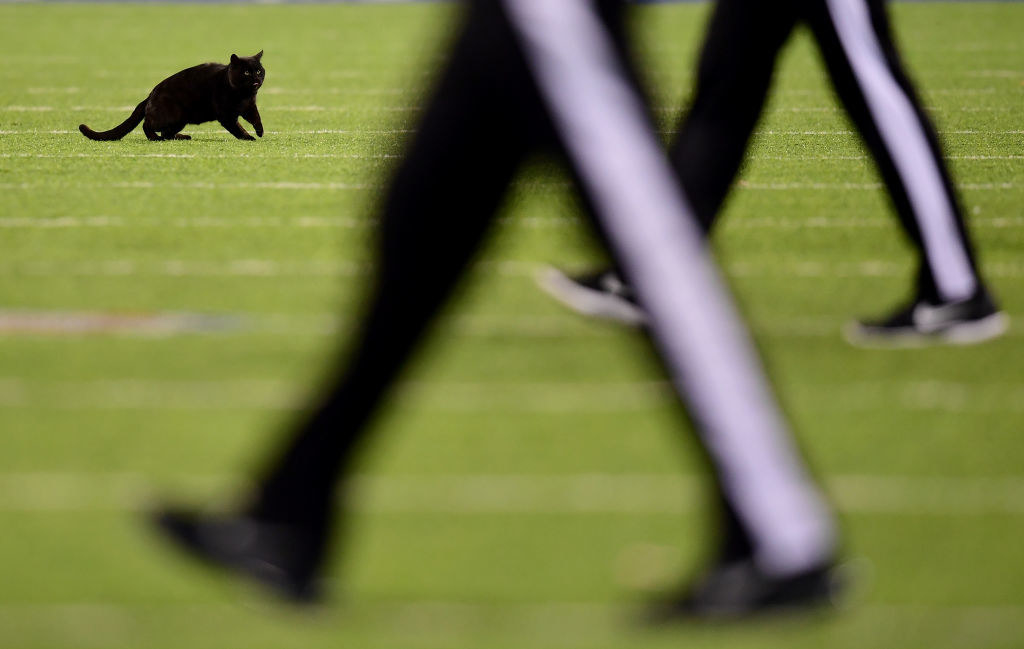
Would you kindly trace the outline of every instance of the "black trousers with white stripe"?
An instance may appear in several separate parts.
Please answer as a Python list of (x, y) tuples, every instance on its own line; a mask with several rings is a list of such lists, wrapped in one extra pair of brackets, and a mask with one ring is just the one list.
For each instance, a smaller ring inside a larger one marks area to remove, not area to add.
[(584, 200), (652, 317), (652, 336), (672, 380), (686, 404), (716, 473), (721, 493), (754, 558), (765, 570), (784, 575), (829, 559), (835, 547), (832, 515), (802, 463), (751, 345), (706, 250), (700, 230), (658, 141), (625, 56), (619, 0), (478, 0), (471, 3), (445, 69), (382, 205), (377, 276), (365, 316), (338, 372), (308, 418), (290, 436), (263, 475), (252, 512), (259, 517), (306, 527), (328, 536), (336, 481), (344, 477), (381, 401), (478, 248), (518, 168), (528, 155), (545, 150), (561, 154), (573, 172)]
[(717, 0), (701, 53), (695, 97), (670, 153), (701, 223), (710, 229), (736, 175), (770, 89), (777, 56), (797, 25), (806, 23), (815, 38), (837, 94), (876, 163), (907, 235), (920, 253), (919, 296), (932, 301), (970, 298), (980, 285), (960, 203), (939, 149), (938, 138), (905, 72), (892, 36), (884, 0)]

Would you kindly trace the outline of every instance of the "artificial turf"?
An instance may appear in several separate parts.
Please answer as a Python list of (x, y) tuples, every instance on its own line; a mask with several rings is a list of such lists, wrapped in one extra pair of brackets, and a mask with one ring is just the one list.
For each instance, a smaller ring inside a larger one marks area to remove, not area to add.
[[(803, 445), (841, 511), (846, 555), (860, 558), (860, 585), (848, 609), (824, 618), (651, 631), (630, 623), (635, 604), (697, 569), (709, 543), (698, 454), (647, 350), (634, 333), (569, 316), (534, 287), (532, 273), (544, 262), (581, 269), (603, 261), (556, 166), (538, 160), (517, 183), (474, 272), (390, 402), (361, 466), (346, 539), (332, 563), (333, 602), (311, 615), (279, 608), (178, 557), (150, 537), (136, 512), (168, 493), (200, 504), (231, 499), (324, 375), (354, 317), (372, 258), (372, 207), (424, 100), (455, 6), (442, 4), (287, 6), (80, 4), (0, 4), (0, 648), (329, 647), (1018, 647), (1024, 644), (1024, 441), (1024, 347), (1018, 322), (1024, 314), (1024, 3), (897, 4), (892, 9), (898, 34), (961, 185), (986, 275), (1015, 324), (1004, 338), (977, 347), (868, 352), (847, 347), (838, 329), (850, 317), (884, 310), (906, 297), (914, 267), (869, 161), (834, 102), (810, 41), (800, 33), (780, 62), (778, 87), (714, 242)], [(88, 142), (75, 127), (110, 128), (159, 80), (183, 67), (261, 50), (268, 76), (258, 102), (268, 134), (257, 142), (237, 142), (215, 124), (189, 128), (193, 141), (148, 143), (140, 129), (118, 143)], [(661, 124), (670, 131), (691, 89), (693, 60), (708, 5), (638, 7), (641, 59)]]

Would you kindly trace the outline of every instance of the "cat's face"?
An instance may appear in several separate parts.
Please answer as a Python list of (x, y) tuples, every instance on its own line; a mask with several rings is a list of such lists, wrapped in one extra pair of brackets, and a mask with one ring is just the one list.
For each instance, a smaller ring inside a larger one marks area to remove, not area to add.
[(252, 57), (242, 57), (232, 54), (229, 66), (229, 81), (232, 87), (239, 89), (251, 89), (254, 93), (262, 85), (265, 78), (265, 70), (260, 61), (263, 54), (262, 50)]

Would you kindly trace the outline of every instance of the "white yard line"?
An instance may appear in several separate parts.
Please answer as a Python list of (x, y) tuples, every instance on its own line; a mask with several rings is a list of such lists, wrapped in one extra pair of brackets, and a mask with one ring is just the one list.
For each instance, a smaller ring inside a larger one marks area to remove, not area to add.
[(56, 188), (84, 188), (93, 189), (98, 188), (121, 189), (181, 189), (214, 190), (258, 189), (275, 190), (300, 190), (329, 191), (368, 190), (380, 188), (384, 185), (365, 183), (321, 182), (230, 182), (224, 183), (202, 182), (168, 182), (132, 181), (124, 182), (72, 183), (66, 184), (38, 183), (0, 183), (0, 189), (34, 190), (39, 188), (50, 192)]
[[(5, 268), (23, 275), (40, 277), (79, 276), (118, 277), (122, 276), (213, 277), (349, 277), (365, 274), (368, 269), (362, 265), (351, 261), (307, 261), (297, 262), (260, 259), (239, 259), (220, 261), (190, 260), (164, 260), (149, 262), (126, 259), (113, 259), (100, 261), (86, 261), (64, 264), (39, 261), (29, 261)], [(0, 261), (0, 268), (4, 267)]]
[[(122, 410), (288, 410), (303, 406), (309, 386), (267, 379), (182, 380), (133, 379), (105, 379), (70, 381), (43, 381), (0, 376), (0, 408), (87, 411)], [(477, 414), (481, 413), (590, 414), (629, 413), (662, 408), (674, 403), (675, 397), (669, 385), (659, 381), (609, 382), (431, 382), (405, 382), (396, 389), (397, 400), (406, 406), (433, 412)], [(1024, 384), (909, 380), (905, 381), (843, 382), (825, 385), (791, 387), (792, 394), (809, 398), (818, 395), (813, 408), (834, 413), (893, 411), (969, 414), (1001, 413), (1018, 417), (1024, 410)]]
[[(258, 646), (270, 646), (282, 632), (293, 638), (296, 624), (312, 627), (316, 638), (340, 628), (374, 639), (373, 647), (387, 639), (386, 646), (505, 646), (609, 649), (637, 643), (644, 635), (638, 621), (652, 585), (620, 584), (633, 594), (631, 603), (591, 600), (543, 600), (529, 601), (473, 596), (444, 599), (377, 597), (366, 599), (346, 597), (343, 607), (322, 607), (313, 614), (299, 617), (294, 611), (270, 611), (266, 603), (249, 596), (238, 602), (188, 602), (154, 589), (144, 601), (105, 599), (71, 601), (33, 598), (0, 604), (0, 633), (7, 631), (15, 638), (47, 638), (47, 646), (127, 648), (140, 646), (139, 640), (155, 629), (188, 629), (195, 635), (203, 629), (218, 629), (221, 633), (197, 635), (205, 647), (226, 636), (228, 645), (237, 646), (239, 635), (223, 632), (244, 624), (252, 633), (270, 629), (274, 634)], [(866, 638), (930, 637), (919, 630), (926, 629), (941, 642), (953, 637), (957, 649), (986, 649), (1015, 646), (1012, 640), (1021, 634), (1024, 604), (941, 604), (929, 603), (881, 604), (861, 602), (855, 593), (851, 607), (843, 607), (841, 627), (827, 634), (831, 639), (854, 639), (844, 645), (857, 647)], [(660, 578), (672, 579), (682, 567), (652, 555), (652, 566)], [(731, 638), (725, 625), (697, 626), (701, 637)], [(765, 631), (776, 636), (794, 626), (798, 620), (782, 619)], [(672, 629), (677, 645), (684, 645), (689, 628)], [(344, 582), (328, 584), (331, 591), (344, 591)], [(345, 632), (337, 631), (338, 644), (345, 639)], [(855, 581), (852, 590), (868, 587)], [(654, 637), (670, 638), (665, 631)], [(723, 643), (713, 640), (701, 646)], [(566, 552), (557, 546), (552, 552)]]
[[(723, 223), (723, 227), (734, 229), (832, 229), (840, 230), (851, 228), (886, 228), (897, 227), (895, 217), (884, 212), (874, 216), (854, 217), (821, 216), (793, 217), (740, 216)], [(1024, 216), (996, 217), (984, 217), (974, 216), (969, 219), (971, 228), (1001, 229), (1024, 228)], [(0, 228), (4, 222), (0, 219)]]
[[(371, 217), (361, 218), (321, 216), (272, 216), (258, 217), (241, 215), (236, 217), (197, 216), (193, 217), (170, 217), (164, 218), (140, 216), (122, 217), (118, 216), (52, 217), (0, 217), (0, 229), (53, 229), (167, 227), (188, 228), (223, 228), (246, 227), (252, 228), (343, 229), (355, 229), (375, 226), (377, 221)], [(581, 218), (569, 216), (561, 217), (540, 217), (520, 216), (516, 217), (500, 217), (497, 222), (507, 225), (540, 229), (578, 226), (584, 222)]]
[[(560, 475), (489, 474), (456, 475), (422, 475), (356, 476), (349, 485), (347, 495), (357, 510), (380, 513), (473, 515), (477, 514), (678, 515), (700, 511), (707, 490), (700, 476), (676, 474), (582, 474)], [(908, 514), (943, 516), (1024, 515), (1024, 476), (970, 477), (842, 474), (824, 477), (826, 488), (842, 512), (857, 514), (890, 515)], [(190, 492), (221, 493), (243, 489), (246, 480), (237, 475), (184, 475), (157, 477), (131, 473), (10, 473), (0, 473), (0, 512), (126, 511), (145, 505), (159, 485), (169, 483)]]
[[(224, 631), (244, 625), (250, 635), (270, 630), (271, 637), (257, 641), (259, 646), (271, 646), (277, 637), (295, 637), (295, 624), (312, 627), (316, 639), (338, 628), (336, 646), (346, 639), (346, 631), (374, 639), (372, 644), (405, 647), (438, 646), (456, 647), (473, 646), (563, 647), (569, 649), (607, 649), (636, 644), (646, 637), (638, 622), (653, 584), (619, 584), (632, 594), (630, 603), (588, 600), (581, 601), (542, 599), (531, 601), (474, 595), (444, 599), (374, 597), (364, 600), (346, 595), (343, 607), (323, 607), (306, 616), (269, 610), (267, 604), (250, 596), (239, 602), (188, 602), (154, 588), (144, 601), (104, 600), (56, 601), (36, 598), (0, 603), (0, 633), (9, 632), (13, 638), (46, 638), (50, 646), (131, 648), (155, 629), (190, 629), (187, 639), (200, 638), (204, 647), (228, 637), (227, 645), (239, 646), (239, 634)], [(883, 638), (900, 646), (899, 637), (933, 637), (944, 647), (950, 638), (958, 649), (986, 649), (1015, 646), (1013, 639), (1021, 634), (1024, 606), (1017, 604), (879, 604), (862, 602), (854, 595), (852, 605), (841, 610), (842, 624), (825, 635), (846, 646), (862, 646), (866, 638)], [(723, 645), (731, 636), (725, 625), (698, 625), (699, 638), (713, 638), (700, 646)], [(675, 578), (681, 567), (654, 554), (651, 565), (660, 578)], [(798, 620), (785, 618), (765, 630), (769, 637), (789, 634)], [(690, 628), (671, 629), (676, 645), (689, 645)], [(330, 591), (346, 593), (343, 582), (329, 584)], [(197, 635), (204, 629), (217, 629), (219, 633)], [(671, 637), (664, 631), (652, 638)], [(855, 581), (853, 590), (867, 587)], [(566, 552), (557, 546), (552, 552)]]
[(5, 153), (0, 154), (0, 158), (59, 159), (126, 158), (209, 159), (390, 159), (402, 157), (397, 154), (362, 154), (340, 153), (310, 154), (276, 154), (272, 153), (266, 154), (239, 153), (223, 154), (157, 153), (146, 153), (142, 154), (128, 153), (63, 153), (55, 154)]
[(972, 77), (989, 78), (1018, 78), (1024, 80), (1024, 70), (994, 69), (989, 69), (985, 70), (970, 70), (963, 72), (964, 75)]
[[(769, 155), (756, 153), (748, 156), (749, 159), (779, 161), (831, 161), (854, 160), (870, 160), (871, 157), (863, 154), (843, 155), (816, 154), (804, 155)], [(989, 160), (1024, 160), (1024, 155), (966, 155), (954, 154), (943, 156), (948, 160), (984, 161)], [(33, 154), (24, 154), (30, 156)]]
[[(329, 182), (170, 182), (132, 181), (128, 182), (89, 182), (55, 183), (42, 182), (0, 183), (0, 189), (29, 191), (36, 190), (51, 192), (57, 189), (185, 189), (208, 190), (255, 189), (280, 190), (367, 190), (384, 188), (382, 184)], [(883, 188), (882, 183), (778, 182), (765, 183), (742, 180), (737, 183), (738, 189), (752, 191), (779, 191), (802, 190), (829, 191), (873, 191)], [(978, 191), (999, 191), (1019, 188), (1016, 182), (999, 182), (995, 183), (957, 183), (959, 189)], [(515, 181), (512, 186), (522, 188), (568, 189), (572, 184), (565, 182)]]
[[(413, 133), (415, 129), (405, 128), (396, 129), (327, 129), (297, 130), (280, 130), (266, 131), (265, 134), (350, 134), (355, 135), (374, 134), (394, 134)], [(827, 136), (842, 135), (855, 135), (854, 131), (846, 130), (776, 130), (770, 129), (755, 131), (756, 135), (823, 135)], [(1015, 135), (1024, 134), (1024, 129), (1006, 130), (981, 130), (965, 129), (939, 131), (944, 135)], [(78, 130), (62, 129), (50, 130), (44, 129), (1, 129), (0, 135), (78, 134)], [(231, 137), (229, 133), (221, 133), (217, 131), (202, 132), (203, 137), (213, 135)], [(661, 133), (675, 133), (675, 130), (666, 130)]]
[[(198, 333), (215, 335), (238, 334), (257, 334), (293, 336), (335, 335), (346, 330), (352, 321), (333, 313), (305, 314), (280, 314), (225, 312), (189, 312), (173, 311), (137, 312), (24, 309), (0, 309), (0, 336), (40, 336), (125, 335), (155, 336)], [(552, 338), (606, 337), (622, 335), (622, 331), (611, 327), (597, 326), (572, 314), (558, 315), (516, 314), (470, 314), (453, 316), (443, 322), (446, 335), (473, 337)], [(826, 316), (800, 316), (791, 318), (759, 319), (753, 322), (754, 329), (767, 335), (783, 337), (836, 337), (844, 320)], [(1011, 329), (1007, 336), (1024, 336), (1024, 329)]]
[[(1018, 112), (1017, 107), (1007, 106), (978, 106), (972, 105), (950, 106), (929, 105), (925, 107), (928, 112), (966, 112), (970, 113), (987, 112)], [(804, 106), (780, 107), (768, 110), (768, 113), (788, 112), (793, 113), (838, 113), (845, 112), (842, 107), (834, 105), (827, 106)], [(667, 107), (663, 110), (670, 110)]]
[[(421, 93), (407, 87), (360, 88), (308, 87), (284, 87), (273, 85), (260, 88), (260, 95), (289, 95), (293, 94), (308, 95), (352, 95), (367, 96), (390, 95), (416, 95)], [(992, 86), (977, 88), (927, 88), (926, 95), (970, 95), (995, 94), (999, 92), (1013, 93), (1016, 89), (998, 89)], [(84, 90), (79, 86), (48, 86), (46, 87), (30, 87), (25, 90), (30, 94), (77, 94)], [(793, 95), (797, 96), (814, 95), (829, 96), (829, 90), (823, 86), (820, 90), (780, 89), (776, 92), (782, 95)], [(148, 93), (151, 89), (144, 86), (112, 88), (107, 86), (102, 90), (106, 94), (115, 92), (122, 93)], [(999, 71), (1008, 74), (1016, 74), (1024, 79), (1024, 72)], [(987, 71), (979, 71), (979, 77)]]
[[(316, 104), (301, 104), (285, 105), (261, 104), (261, 112), (264, 117), (275, 112), (353, 113), (378, 111), (388, 113), (420, 112), (425, 108), (422, 104), (382, 106), (373, 104), (364, 105), (328, 106)], [(91, 113), (100, 112), (129, 113), (136, 107), (132, 105), (75, 105), (69, 106), (12, 104), (0, 107), (0, 112), (22, 113), (27, 112), (60, 112)], [(999, 113), (1017, 113), (1017, 108), (1008, 106), (978, 106), (972, 105), (950, 106), (933, 106), (926, 107), (929, 112)], [(780, 107), (770, 109), (768, 113), (814, 113), (837, 114), (844, 111), (840, 106), (802, 106)], [(682, 107), (674, 105), (654, 106), (655, 111), (663, 113), (674, 113), (682, 111)]]
[[(779, 135), (783, 136), (804, 135), (823, 135), (827, 136), (840, 135), (856, 135), (855, 131), (847, 130), (783, 130), (768, 129), (755, 131), (755, 135)], [(959, 129), (957, 130), (947, 130), (939, 131), (940, 134), (947, 135), (993, 135), (1024, 134), (1024, 130), (1020, 129), (1010, 130), (987, 130)]]
[[(737, 183), (737, 188), (750, 190), (773, 191), (806, 190), (845, 191), (878, 190), (885, 186), (881, 182), (861, 183), (806, 182), (775, 182), (767, 183), (746, 181), (742, 180)], [(1018, 187), (1018, 183), (1010, 182), (986, 183), (962, 183), (957, 183), (958, 188), (966, 190), (985, 191), (1014, 189)]]
[(372, 226), (376, 222), (369, 218), (301, 216), (285, 217), (281, 216), (263, 217), (242, 216), (234, 217), (219, 217), (207, 216), (158, 218), (142, 216), (122, 217), (118, 216), (52, 217), (0, 217), (0, 229), (52, 229), (164, 227), (193, 228), (229, 228), (233, 227), (274, 228), (329, 228), (348, 229)]
[[(89, 216), (32, 217), (24, 216), (0, 216), (0, 229), (67, 229), (172, 227), (179, 228), (234, 228), (357, 229), (376, 226), (376, 219), (333, 216), (244, 216), (228, 217), (206, 216), (183, 217), (109, 216)], [(786, 217), (741, 216), (731, 219), (723, 226), (732, 229), (851, 229), (868, 228), (873, 229), (894, 227), (895, 219), (885, 213), (871, 216), (855, 217), (822, 216)], [(586, 226), (585, 219), (573, 216), (512, 216), (498, 218), (499, 223), (512, 227), (523, 227), (532, 229), (573, 228)], [(1002, 229), (1024, 228), (1024, 216), (990, 217), (973, 216), (970, 220), (971, 228)]]
[[(197, 153), (129, 153), (107, 152), (105, 153), (0, 153), (0, 158), (53, 159), (129, 158), (208, 159), (389, 159), (401, 158), (400, 154), (304, 153), (248, 153), (244, 152), (225, 154)], [(836, 161), (871, 160), (869, 156), (861, 154), (847, 155), (775, 155), (753, 154), (747, 157), (754, 160), (787, 161)], [(945, 155), (945, 160), (988, 161), (1024, 160), (1024, 155)]]
[[(415, 105), (395, 105), (383, 106), (372, 104), (368, 105), (348, 106), (300, 105), (261, 105), (261, 112), (264, 116), (275, 111), (292, 112), (336, 112), (343, 113), (363, 111), (402, 112), (413, 112), (422, 110), (423, 106)], [(0, 112), (51, 112), (55, 111), (66, 112), (131, 112), (136, 106), (122, 105), (117, 106), (103, 105), (74, 105), (66, 107), (49, 105), (8, 105), (0, 107)]]
[[(62, 277), (108, 277), (141, 276), (174, 277), (183, 276), (206, 277), (347, 277), (360, 276), (368, 272), (369, 266), (349, 260), (298, 261), (247, 258), (224, 260), (153, 260), (115, 259), (60, 262), (45, 260), (12, 262), (0, 260), (0, 272), (7, 276)], [(830, 262), (791, 259), (767, 262), (732, 261), (725, 266), (728, 275), (739, 277), (839, 278), (844, 277), (900, 277), (909, 273), (905, 264), (886, 260), (869, 260), (845, 262)], [(533, 261), (495, 260), (476, 264), (476, 270), (505, 277), (532, 278), (542, 265)], [(1024, 261), (1018, 262), (989, 262), (984, 265), (985, 274), (993, 277), (1024, 278)]]
[[(387, 95), (417, 95), (408, 88), (398, 87), (347, 89), (326, 87), (318, 88), (311, 87), (307, 88), (289, 88), (277, 86), (265, 87), (260, 90), (260, 95), (286, 95), (297, 94), (374, 96)], [(49, 86), (47, 87), (30, 87), (25, 90), (30, 94), (77, 94), (83, 91), (80, 86)], [(151, 89), (144, 87), (126, 87), (112, 88), (106, 85), (103, 89), (103, 94), (111, 94), (115, 93), (147, 95)]]
[[(171, 311), (137, 312), (24, 309), (0, 309), (0, 337), (76, 337), (102, 335), (144, 337), (166, 337), (180, 335), (212, 335), (335, 336), (348, 330), (352, 320), (333, 313), (307, 314), (280, 314), (225, 312), (193, 312)], [(483, 338), (567, 339), (622, 336), (622, 330), (611, 327), (597, 326), (572, 314), (558, 315), (517, 314), (470, 314), (453, 316), (444, 321), (443, 330), (446, 335)], [(786, 338), (837, 338), (845, 319), (829, 316), (801, 316), (754, 320), (751, 324), (754, 331), (767, 336)], [(930, 393), (935, 387), (930, 385), (913, 393), (911, 402), (917, 407), (935, 400)], [(1024, 328), (1010, 328), (1007, 337), (1024, 337)], [(946, 405), (961, 408), (965, 399), (957, 398)]]
[[(349, 135), (384, 135), (413, 133), (415, 129), (403, 128), (393, 129), (331, 129), (291, 130), (282, 131), (278, 130), (267, 130), (264, 134), (275, 135), (317, 134), (326, 135), (336, 134)], [(0, 135), (37, 135), (46, 134), (50, 135), (79, 134), (78, 130), (64, 129), (49, 130), (43, 129), (5, 129), (0, 131)], [(201, 132), (202, 137), (211, 136), (234, 138), (229, 133), (216, 131)]]

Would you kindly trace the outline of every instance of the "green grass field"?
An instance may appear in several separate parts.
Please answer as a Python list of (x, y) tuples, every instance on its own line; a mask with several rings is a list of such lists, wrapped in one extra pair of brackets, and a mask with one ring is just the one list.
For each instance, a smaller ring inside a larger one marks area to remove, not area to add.
[[(446, 4), (374, 6), (0, 5), (0, 649), (380, 647), (470, 649), (573, 647), (866, 648), (1024, 647), (1024, 81), (1024, 4), (899, 4), (892, 9), (907, 57), (940, 130), (967, 205), (987, 276), (1015, 322), (1007, 337), (978, 347), (898, 351), (852, 350), (838, 336), (844, 319), (884, 311), (906, 296), (913, 264), (870, 165), (832, 98), (810, 41), (801, 33), (781, 61), (778, 89), (715, 243), (804, 445), (842, 513), (846, 553), (871, 566), (850, 609), (832, 617), (652, 631), (629, 623), (637, 604), (698, 568), (707, 544), (703, 485), (694, 445), (642, 343), (632, 333), (572, 317), (535, 289), (531, 273), (544, 262), (579, 268), (601, 261), (558, 171), (538, 163), (512, 191), (507, 211), (474, 273), (392, 402), (363, 465), (350, 533), (332, 565), (333, 601), (315, 615), (282, 609), (168, 551), (147, 532), (136, 512), (168, 493), (203, 503), (230, 499), (328, 367), (365, 283), (373, 200), (414, 119), (454, 7)], [(80, 121), (102, 130), (120, 122), (157, 81), (186, 66), (263, 49), (268, 76), (259, 104), (268, 134), (258, 142), (238, 142), (215, 125), (191, 127), (192, 142), (147, 142), (140, 129), (119, 143), (89, 142), (75, 131)], [(638, 9), (644, 65), (667, 129), (686, 100), (706, 4)]]

